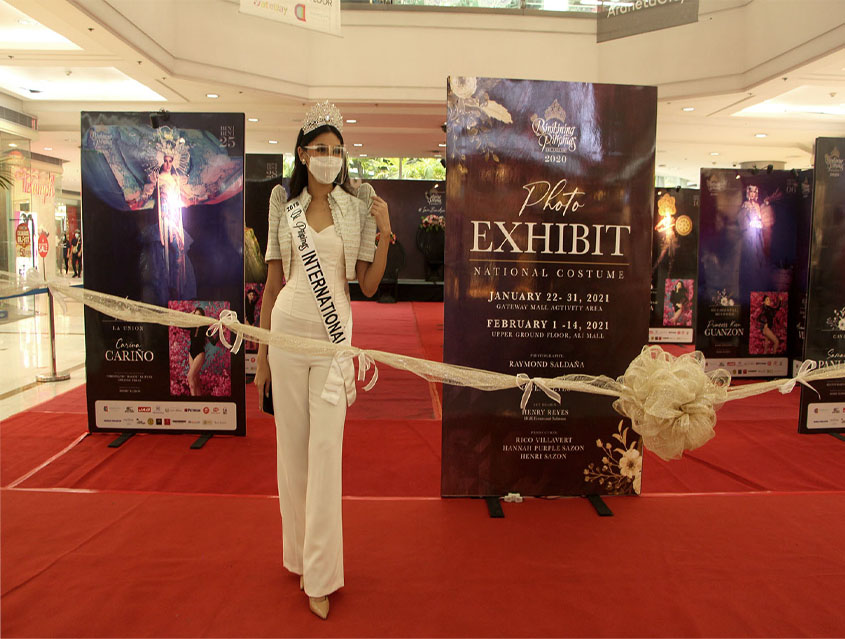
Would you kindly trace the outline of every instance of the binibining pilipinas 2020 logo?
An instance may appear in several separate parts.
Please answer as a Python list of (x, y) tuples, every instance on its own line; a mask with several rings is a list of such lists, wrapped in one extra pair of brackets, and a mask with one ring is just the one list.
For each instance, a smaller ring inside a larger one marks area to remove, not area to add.
[(536, 137), (540, 148), (544, 155), (544, 161), (548, 163), (566, 163), (566, 153), (573, 153), (578, 149), (577, 126), (566, 124), (567, 113), (556, 99), (545, 111), (542, 118), (536, 114), (531, 116), (532, 130)]

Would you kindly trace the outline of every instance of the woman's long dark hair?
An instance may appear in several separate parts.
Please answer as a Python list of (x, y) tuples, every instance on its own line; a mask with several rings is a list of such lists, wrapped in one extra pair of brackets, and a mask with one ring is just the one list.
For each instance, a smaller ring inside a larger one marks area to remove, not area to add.
[[(296, 142), (296, 147), (294, 153), (294, 169), (291, 177), (289, 199), (299, 196), (308, 183), (308, 171), (307, 167), (300, 159), (297, 149), (309, 145), (311, 141), (319, 135), (325, 132), (330, 132), (336, 135), (339, 139), (341, 144), (344, 144), (343, 138), (340, 132), (334, 127), (330, 125), (323, 125), (305, 135), (300, 129)], [(346, 161), (334, 183), (341, 186), (344, 190), (353, 195), (356, 195), (349, 181)]]
[[(199, 312), (200, 315), (205, 316), (206, 314), (203, 308), (199, 306), (197, 306), (191, 313), (195, 313)], [(207, 330), (202, 327), (196, 327), (194, 335), (199, 335), (200, 330)]]

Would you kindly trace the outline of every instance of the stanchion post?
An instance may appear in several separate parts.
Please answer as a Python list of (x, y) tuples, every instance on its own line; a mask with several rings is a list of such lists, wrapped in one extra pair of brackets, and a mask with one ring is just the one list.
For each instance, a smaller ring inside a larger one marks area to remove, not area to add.
[(48, 298), (49, 327), (50, 341), (51, 367), (51, 373), (48, 375), (37, 375), (36, 380), (39, 382), (51, 382), (64, 381), (70, 379), (70, 374), (57, 374), (56, 365), (55, 330), (54, 308), (53, 295), (49, 287), (47, 292)]

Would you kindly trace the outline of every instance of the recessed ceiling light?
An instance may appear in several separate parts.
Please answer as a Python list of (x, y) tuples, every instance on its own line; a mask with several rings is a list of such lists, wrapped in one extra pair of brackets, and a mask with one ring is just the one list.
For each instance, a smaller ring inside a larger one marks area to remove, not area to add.
[(710, 155), (713, 156), (718, 156), (721, 154), (718, 152), (710, 152)]
[(54, 149), (51, 147), (43, 147), (43, 150), (47, 151), (51, 151)]
[(26, 26), (38, 24), (34, 21), (25, 19), (18, 19), (18, 23), (22, 25), (28, 25)]
[(446, 144), (444, 143), (439, 143), (438, 146), (441, 147), (446, 147)]
[(219, 98), (219, 95), (215, 93), (207, 93), (205, 97), (214, 99)]
[(361, 143), (353, 143), (353, 146), (356, 147), (361, 147), (364, 145)]
[(768, 134), (764, 133), (758, 133), (754, 135), (757, 138), (766, 138)]
[(362, 157), (365, 158), (369, 156), (366, 154), (359, 154), (359, 157)]
[(695, 110), (695, 108), (691, 106), (687, 106), (682, 108), (682, 111), (687, 112), (691, 112)]
[(259, 122), (259, 119), (257, 118), (251, 117), (253, 118), (248, 118), (248, 121), (251, 122)]
[(347, 118), (346, 123), (350, 124), (354, 124), (358, 122), (357, 121), (356, 119), (348, 119)]
[(9, 143), (8, 146), (14, 148), (16, 148), (18, 145), (15, 143)]
[(268, 143), (272, 144), (276, 144), (279, 142), (276, 140), (271, 140), (273, 139), (269, 140), (268, 139)]

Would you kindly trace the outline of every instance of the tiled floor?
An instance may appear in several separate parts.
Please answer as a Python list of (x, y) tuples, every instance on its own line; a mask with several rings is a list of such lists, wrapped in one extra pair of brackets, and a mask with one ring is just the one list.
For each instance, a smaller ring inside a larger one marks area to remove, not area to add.
[[(36, 375), (50, 374), (51, 362), (49, 328), (48, 295), (40, 294), (0, 300), (0, 307), (9, 311), (9, 320), (0, 320), (0, 413), (1, 420), (84, 383), (85, 379), (85, 351), (83, 317), (83, 305), (77, 302), (65, 301), (65, 310), (57, 301), (54, 306), (56, 342), (56, 368), (59, 373), (70, 372), (70, 380), (59, 382), (36, 382)], [(79, 279), (68, 279), (69, 283), (81, 283)]]

